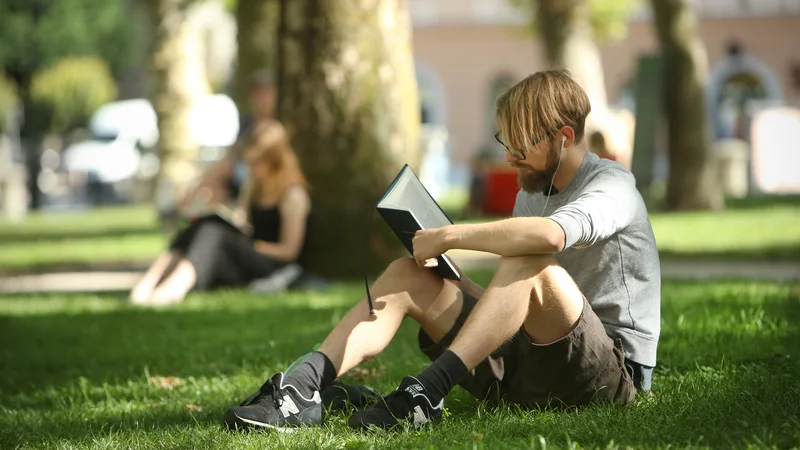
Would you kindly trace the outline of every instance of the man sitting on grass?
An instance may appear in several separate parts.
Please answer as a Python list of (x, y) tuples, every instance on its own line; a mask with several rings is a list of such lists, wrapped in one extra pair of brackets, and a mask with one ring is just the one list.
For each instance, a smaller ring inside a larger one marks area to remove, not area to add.
[[(591, 109), (586, 94), (565, 71), (546, 71), (533, 74), (510, 89), (497, 102), (498, 140), (507, 152), (506, 160), (519, 170), (520, 190), (512, 218), (481, 224), (454, 225), (417, 232), (413, 241), (414, 257), (394, 261), (373, 285), (376, 315), (370, 317), (365, 298), (340, 321), (320, 347), (302, 366), (285, 377), (278, 372), (244, 403), (227, 411), (224, 420), (230, 428), (253, 426), (282, 429), (321, 423), (320, 393), (339, 376), (381, 352), (388, 345), (406, 316), (420, 323), (419, 347), (434, 362), (416, 376), (405, 376), (397, 389), (372, 407), (355, 413), (348, 421), (353, 428), (390, 427), (405, 422), (417, 425), (441, 420), (444, 396), (457, 384), (490, 405), (502, 401), (527, 407), (578, 407), (597, 402), (612, 402), (623, 405), (633, 402), (637, 388), (649, 390), (660, 330), (660, 268), (657, 250), (647, 211), (630, 172), (620, 165), (589, 152), (584, 136), (584, 122)], [(441, 279), (427, 268), (436, 263), (436, 257), (454, 248), (494, 253), (502, 257), (487, 289), (464, 277), (459, 283)]]

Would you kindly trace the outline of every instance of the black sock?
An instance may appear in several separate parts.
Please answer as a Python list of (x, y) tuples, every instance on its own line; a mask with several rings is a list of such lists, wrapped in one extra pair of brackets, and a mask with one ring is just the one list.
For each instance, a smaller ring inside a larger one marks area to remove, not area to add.
[(424, 370), (416, 377), (424, 387), (431, 401), (434, 406), (448, 394), (456, 385), (460, 381), (469, 374), (469, 370), (456, 354), (449, 350), (447, 350), (428, 367)]
[(299, 390), (301, 395), (307, 398), (311, 397), (315, 391), (322, 391), (336, 379), (337, 374), (337, 370), (333, 364), (326, 355), (315, 350), (304, 363), (285, 377), (284, 384), (290, 384)]

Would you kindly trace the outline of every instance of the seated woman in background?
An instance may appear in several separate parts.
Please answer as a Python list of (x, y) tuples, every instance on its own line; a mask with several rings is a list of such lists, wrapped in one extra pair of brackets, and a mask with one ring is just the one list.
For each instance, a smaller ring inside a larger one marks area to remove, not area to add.
[(251, 283), (262, 288), (276, 285), (274, 279), (296, 278), (299, 269), (296, 263), (303, 249), (310, 206), (309, 188), (295, 154), (289, 144), (285, 129), (277, 122), (271, 121), (259, 126), (242, 152), (251, 171), (239, 198), (231, 223), (217, 215), (204, 216), (180, 232), (170, 245), (170, 250), (159, 257), (131, 292), (130, 299), (134, 304), (161, 305), (182, 301), (190, 289), (206, 290), (221, 286), (242, 286)]

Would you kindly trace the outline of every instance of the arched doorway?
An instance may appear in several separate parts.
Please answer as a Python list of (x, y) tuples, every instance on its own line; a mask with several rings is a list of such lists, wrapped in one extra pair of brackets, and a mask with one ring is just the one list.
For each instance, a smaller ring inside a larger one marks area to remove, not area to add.
[(766, 100), (766, 93), (764, 85), (757, 76), (749, 72), (740, 72), (725, 80), (720, 88), (716, 110), (716, 138), (721, 139), (732, 138), (749, 141), (749, 132), (751, 115), (748, 106), (754, 101)]
[(769, 66), (754, 56), (743, 51), (738, 44), (734, 43), (729, 46), (728, 55), (711, 73), (707, 94), (709, 111), (712, 121), (715, 139), (735, 138), (749, 141), (750, 124), (756, 108), (760, 106), (780, 103), (782, 98), (781, 86)]

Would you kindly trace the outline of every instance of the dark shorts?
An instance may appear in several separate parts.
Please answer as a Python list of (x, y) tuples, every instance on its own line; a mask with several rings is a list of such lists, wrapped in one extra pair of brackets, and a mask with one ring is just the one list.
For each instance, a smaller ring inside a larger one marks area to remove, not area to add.
[[(502, 401), (530, 408), (547, 407), (554, 408), (579, 407), (598, 402), (613, 402), (624, 405), (630, 403), (635, 398), (636, 390), (624, 363), (624, 354), (621, 341), (610, 338), (586, 299), (577, 325), (567, 336), (555, 342), (545, 345), (534, 344), (522, 327), (513, 337), (477, 366), (460, 385), (477, 398), (493, 405)], [(476, 298), (465, 295), (462, 310), (453, 327), (438, 343), (434, 343), (424, 330), (420, 329), (418, 337), (420, 348), (431, 360), (435, 360), (449, 347), (477, 302)]]

